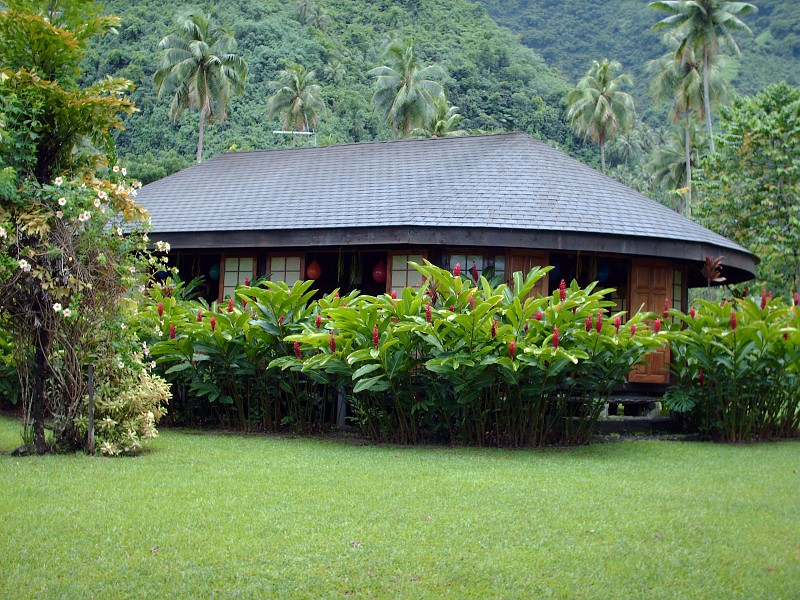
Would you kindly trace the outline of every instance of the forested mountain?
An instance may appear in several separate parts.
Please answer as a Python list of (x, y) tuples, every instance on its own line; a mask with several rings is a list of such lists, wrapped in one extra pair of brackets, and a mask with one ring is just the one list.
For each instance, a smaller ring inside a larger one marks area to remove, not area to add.
[[(289, 1), (277, 0), (241, 0), (214, 6), (211, 19), (229, 28), (237, 37), (238, 51), (248, 64), (246, 91), (231, 103), (227, 123), (206, 129), (205, 153), (207, 157), (224, 150), (262, 148), (291, 143), (289, 138), (271, 134), (279, 125), (279, 120), (265, 118), (269, 82), (292, 61), (315, 71), (329, 110), (319, 121), (318, 138), (321, 145), (390, 137), (389, 127), (380, 124), (370, 105), (372, 80), (366, 73), (381, 63), (384, 47), (393, 39), (413, 39), (421, 62), (441, 64), (448, 75), (443, 83), (449, 100), (464, 117), (459, 127), (468, 130), (522, 130), (555, 143), (575, 155), (592, 160), (596, 150), (572, 135), (565, 117), (565, 95), (569, 84), (557, 70), (551, 68), (533, 51), (521, 45), (515, 35), (495, 23), (481, 5), (465, 0), (418, 1), (360, 0)], [(197, 137), (198, 115), (185, 113), (179, 126), (169, 124), (169, 98), (157, 99), (152, 79), (159, 60), (158, 42), (164, 35), (177, 33), (176, 14), (187, 5), (182, 1), (140, 0), (133, 2), (106, 0), (105, 10), (122, 18), (118, 35), (107, 35), (89, 51), (87, 77), (94, 79), (108, 75), (121, 75), (134, 81), (138, 88), (132, 94), (139, 112), (126, 120), (127, 129), (118, 135), (119, 156), (129, 158), (135, 175), (149, 181), (191, 161)]]
[[(648, 7), (650, 0), (501, 0), (479, 0), (498, 22), (519, 34), (522, 42), (542, 56), (549, 65), (556, 67), (573, 83), (585, 74), (592, 61), (606, 58), (621, 61), (624, 70), (634, 78), (634, 94), (641, 113), (653, 120), (655, 116), (645, 89), (650, 78), (645, 69), (646, 62), (665, 53), (660, 32), (652, 30), (652, 25), (667, 15)], [(770, 83), (784, 80), (793, 85), (800, 85), (800, 3), (796, 0), (751, 0), (759, 9), (757, 14), (747, 16), (743, 19), (754, 35), (740, 34), (735, 37), (743, 55), (729, 62), (726, 75), (737, 92), (752, 96)]]

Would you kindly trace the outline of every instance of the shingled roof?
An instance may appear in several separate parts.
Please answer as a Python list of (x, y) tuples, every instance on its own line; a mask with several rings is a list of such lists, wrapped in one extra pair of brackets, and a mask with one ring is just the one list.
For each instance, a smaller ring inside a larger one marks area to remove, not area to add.
[(423, 139), (227, 153), (142, 187), (138, 200), (150, 211), (154, 233), (180, 247), (276, 247), (294, 245), (359, 245), (399, 241), (405, 243), (477, 244), (519, 247), (602, 251), (701, 260), (708, 255), (726, 255), (726, 263), (752, 274), (756, 258), (743, 248), (522, 132), (457, 138)]

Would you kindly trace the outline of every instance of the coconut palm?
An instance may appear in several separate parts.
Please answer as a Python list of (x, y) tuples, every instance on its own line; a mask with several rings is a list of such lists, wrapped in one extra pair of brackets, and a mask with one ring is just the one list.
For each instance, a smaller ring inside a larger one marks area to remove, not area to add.
[(722, 47), (730, 49), (737, 56), (741, 53), (733, 36), (733, 32), (753, 33), (738, 17), (757, 12), (756, 6), (745, 2), (732, 2), (725, 0), (664, 0), (650, 3), (650, 7), (671, 14), (653, 26), (654, 29), (667, 28), (673, 30), (679, 43), (675, 53), (676, 60), (680, 58), (686, 47), (691, 48), (698, 56), (702, 57), (702, 71), (704, 112), (711, 153), (715, 151), (711, 118), (710, 91), (710, 72), (712, 63)]
[[(704, 90), (702, 71), (702, 61), (692, 47), (685, 46), (680, 55), (676, 56), (675, 51), (680, 42), (672, 35), (667, 35), (664, 40), (667, 45), (673, 48), (660, 58), (650, 61), (647, 65), (648, 70), (655, 75), (648, 87), (656, 102), (663, 101), (669, 102), (668, 118), (674, 124), (683, 122), (685, 147), (684, 151), (685, 179), (685, 197), (683, 205), (690, 212), (692, 197), (692, 162), (691, 157), (693, 140), (691, 124), (695, 119), (703, 121), (705, 114)], [(709, 104), (718, 105), (726, 93), (725, 84), (720, 75), (723, 57), (716, 55), (709, 71), (709, 92), (711, 96)]]
[(375, 78), (375, 87), (372, 99), (375, 110), (380, 114), (382, 121), (389, 121), (395, 137), (409, 137), (415, 128), (424, 126), (435, 110), (435, 99), (444, 94), (442, 86), (437, 80), (444, 77), (444, 71), (437, 65), (422, 66), (416, 56), (412, 41), (401, 42), (395, 41), (388, 46), (385, 56), (388, 64), (369, 70), (368, 75)]
[(615, 75), (621, 67), (620, 62), (604, 60), (600, 63), (595, 61), (586, 76), (579, 81), (577, 86), (568, 96), (568, 117), (575, 132), (600, 144), (602, 173), (606, 174), (605, 151), (605, 144), (614, 138), (618, 132), (625, 131), (630, 127), (635, 117), (633, 98), (627, 93), (622, 91), (622, 86), (631, 84), (631, 78), (625, 74)]
[(246, 63), (236, 52), (236, 40), (230, 32), (210, 26), (209, 16), (195, 10), (190, 10), (179, 15), (177, 19), (179, 35), (169, 35), (160, 40), (161, 64), (154, 77), (155, 86), (159, 97), (164, 94), (173, 96), (169, 114), (175, 123), (179, 120), (184, 110), (199, 110), (199, 129), (196, 161), (201, 163), (205, 122), (224, 122), (231, 97), (243, 93), (247, 70)]
[[(305, 132), (310, 131), (318, 125), (320, 115), (325, 112), (325, 104), (321, 94), (321, 87), (315, 83), (315, 71), (308, 71), (300, 64), (290, 64), (287, 68), (279, 72), (277, 78), (269, 83), (269, 89), (274, 92), (267, 98), (267, 118), (280, 115), (283, 128), (295, 132)], [(295, 135), (291, 144), (296, 144)]]
[[(653, 180), (666, 195), (674, 194), (677, 200), (674, 207), (676, 211), (687, 216), (691, 216), (692, 209), (690, 189), (683, 185), (686, 180), (691, 186), (691, 165), (699, 160), (697, 149), (692, 147), (687, 138), (696, 139), (702, 131), (694, 121), (690, 121), (688, 127), (678, 127), (669, 129), (665, 142), (654, 151), (651, 166), (651, 172)], [(687, 147), (692, 150), (687, 154)]]
[(458, 113), (459, 107), (450, 105), (445, 96), (440, 96), (434, 99), (434, 111), (425, 126), (414, 130), (413, 135), (435, 138), (436, 137), (452, 137), (466, 134), (466, 130), (456, 129), (459, 122), (463, 119), (462, 115)]

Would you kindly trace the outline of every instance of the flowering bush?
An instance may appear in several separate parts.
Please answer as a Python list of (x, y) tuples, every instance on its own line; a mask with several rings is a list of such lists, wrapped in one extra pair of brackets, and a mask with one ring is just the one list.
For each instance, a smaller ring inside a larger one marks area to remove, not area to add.
[(671, 410), (686, 414), (708, 437), (733, 442), (756, 439), (796, 436), (800, 427), (800, 306), (787, 304), (765, 292), (760, 299), (738, 298), (720, 304), (701, 300), (689, 314), (669, 311), (677, 320), (671, 337), (672, 367), (679, 385), (664, 398)]

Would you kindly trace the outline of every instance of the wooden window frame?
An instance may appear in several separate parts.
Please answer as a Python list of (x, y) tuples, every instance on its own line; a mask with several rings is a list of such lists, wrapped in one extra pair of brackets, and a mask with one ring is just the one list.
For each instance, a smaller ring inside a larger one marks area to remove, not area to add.
[(393, 284), (392, 286), (393, 258), (396, 256), (403, 256), (418, 255), (427, 260), (429, 255), (428, 248), (423, 249), (403, 250), (389, 250), (387, 253), (387, 277), (385, 290), (387, 294), (391, 294)]
[[(267, 255), (266, 262), (266, 273), (270, 275), (270, 280), (274, 280), (273, 278), (274, 274), (272, 268), (272, 262), (274, 258), (300, 258), (300, 272), (299, 281), (303, 281), (307, 279), (306, 272), (306, 253), (302, 252), (280, 252), (278, 253), (271, 253)], [(282, 273), (286, 274), (285, 269)]]
[[(244, 258), (251, 258), (253, 262), (252, 264), (250, 280), (252, 281), (255, 277), (256, 269), (257, 269), (258, 257), (256, 253), (239, 252), (241, 253), (222, 253), (220, 260), (220, 272), (218, 294), (218, 302), (222, 302), (224, 297), (225, 284), (226, 262), (228, 258), (235, 258), (239, 259)], [(237, 271), (237, 273), (241, 273), (243, 271)]]

